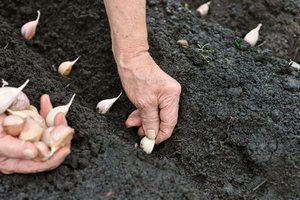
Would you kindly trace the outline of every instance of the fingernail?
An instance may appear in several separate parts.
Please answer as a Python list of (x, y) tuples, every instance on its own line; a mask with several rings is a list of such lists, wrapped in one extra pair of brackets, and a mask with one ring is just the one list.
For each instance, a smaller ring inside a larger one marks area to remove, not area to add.
[(29, 149), (25, 149), (24, 151), (24, 155), (27, 159), (31, 159), (35, 158), (35, 154), (33, 150)]
[(154, 140), (156, 137), (156, 133), (154, 129), (147, 129), (146, 134), (146, 136), (150, 139)]

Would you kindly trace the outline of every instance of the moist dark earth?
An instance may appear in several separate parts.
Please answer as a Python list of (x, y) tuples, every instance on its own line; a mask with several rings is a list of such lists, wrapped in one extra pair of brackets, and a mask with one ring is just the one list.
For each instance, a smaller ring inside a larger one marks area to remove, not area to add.
[[(136, 135), (136, 129), (125, 129), (124, 122), (129, 113), (135, 109), (124, 93), (107, 115), (96, 114), (95, 107), (98, 101), (117, 96), (122, 89), (111, 50), (110, 32), (104, 6), (102, 1), (82, 0), (65, 1), (43, 0), (0, 0), (0, 76), (14, 86), (20, 86), (27, 78), (31, 80), (25, 90), (35, 106), (39, 106), (38, 98), (44, 93), (48, 93), (55, 106), (67, 103), (74, 92), (78, 94), (67, 117), (70, 125), (76, 129), (76, 135), (72, 143), (72, 152), (61, 166), (54, 171), (28, 175), (0, 175), (0, 199), (221, 199), (300, 199), (299, 165), (300, 113), (300, 72), (289, 66), (289, 59), (300, 61), (299, 50), (300, 22), (300, 0), (259, 0), (252, 4), (250, 0), (239, 1), (219, 0), (212, 0), (210, 14), (206, 17), (200, 17), (194, 10), (205, 1), (147, 0), (147, 19), (149, 35), (150, 52), (161, 68), (180, 82), (182, 86), (181, 105), (178, 124), (171, 139), (156, 147), (152, 155), (147, 155), (134, 145), (141, 139)], [(37, 10), (41, 10), (41, 17), (35, 38), (31, 41), (25, 41), (20, 34), (20, 28), (25, 22), (35, 19)], [(253, 48), (243, 41), (242, 37), (259, 23), (263, 24), (259, 41), (260, 46)], [(82, 56), (70, 75), (64, 78), (58, 75), (57, 68), (61, 62), (74, 59), (78, 56)], [(186, 39), (189, 43), (189, 47), (183, 48), (175, 42), (180, 39)], [(232, 43), (237, 39), (241, 39), (241, 46), (238, 50)]]

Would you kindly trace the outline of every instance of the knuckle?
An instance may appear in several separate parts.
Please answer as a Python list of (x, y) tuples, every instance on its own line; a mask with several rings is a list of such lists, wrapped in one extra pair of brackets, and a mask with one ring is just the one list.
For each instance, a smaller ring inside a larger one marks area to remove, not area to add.
[(176, 81), (174, 81), (168, 85), (168, 90), (174, 92), (172, 93), (178, 96), (181, 94), (182, 88), (180, 84)]

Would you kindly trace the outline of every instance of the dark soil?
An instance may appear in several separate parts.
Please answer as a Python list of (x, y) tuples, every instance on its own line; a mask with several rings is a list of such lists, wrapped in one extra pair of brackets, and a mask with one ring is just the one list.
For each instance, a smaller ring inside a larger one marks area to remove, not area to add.
[[(32, 80), (25, 90), (36, 106), (41, 94), (48, 93), (56, 106), (68, 101), (73, 93), (78, 94), (68, 116), (69, 124), (76, 129), (76, 135), (72, 147), (72, 153), (59, 168), (51, 172), (29, 175), (0, 175), (0, 199), (214, 199), (299, 199), (300, 184), (299, 180), (300, 98), (300, 73), (288, 66), (288, 59), (300, 60), (296, 50), (299, 46), (299, 0), (274, 1), (262, 0), (252, 5), (244, 1), (243, 6), (237, 1), (213, 1), (210, 15), (206, 18), (201, 18), (192, 10), (185, 9), (183, 1), (167, 0), (148, 0), (148, 17), (149, 37), (152, 55), (164, 70), (177, 79), (182, 85), (183, 89), (179, 123), (171, 139), (157, 147), (152, 155), (147, 155), (134, 146), (139, 140), (135, 129), (126, 129), (123, 123), (127, 116), (134, 108), (124, 94), (107, 116), (95, 113), (95, 106), (99, 100), (116, 96), (120, 92), (121, 88), (111, 51), (109, 28), (102, 1), (82, 0), (65, 1), (43, 0), (36, 1), (2, 0), (0, 4), (0, 76), (12, 85), (19, 86), (26, 79)], [(268, 41), (259, 48), (252, 48), (243, 41), (239, 50), (232, 45), (234, 40), (241, 37), (260, 22), (264, 23), (260, 42)], [(30, 19), (35, 19), (38, 8), (42, 14), (36, 37), (28, 43), (20, 36), (20, 27)], [(74, 59), (80, 54), (81, 58), (68, 78), (58, 77), (56, 68), (62, 61)], [(175, 42), (182, 38), (188, 40), (191, 45), (184, 49)], [(193, 1), (189, 8), (196, 8), (202, 1)], [(257, 8), (267, 12), (256, 12)], [(281, 5), (280, 10), (276, 5)]]

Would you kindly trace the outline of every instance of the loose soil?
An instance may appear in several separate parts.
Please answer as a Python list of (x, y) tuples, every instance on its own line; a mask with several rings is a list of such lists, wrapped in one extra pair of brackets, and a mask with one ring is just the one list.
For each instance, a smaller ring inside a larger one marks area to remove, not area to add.
[[(43, 0), (38, 1), (2, 0), (0, 4), (0, 76), (14, 86), (19, 86), (26, 78), (31, 80), (25, 90), (36, 107), (41, 94), (48, 93), (55, 106), (67, 103), (73, 93), (78, 94), (68, 116), (69, 124), (77, 130), (72, 146), (72, 153), (59, 168), (53, 171), (29, 175), (0, 175), (0, 199), (299, 199), (300, 183), (299, 179), (300, 81), (300, 73), (288, 65), (289, 58), (299, 61), (299, 13), (300, 2), (296, 0), (275, 1), (261, 0), (252, 5), (247, 1), (214, 0), (210, 14), (204, 18), (199, 17), (194, 10), (202, 1), (148, 0), (148, 15), (149, 39), (152, 55), (162, 68), (181, 83), (183, 88), (179, 122), (172, 138), (155, 148), (153, 154), (147, 155), (134, 145), (140, 141), (135, 129), (125, 129), (124, 122), (127, 116), (135, 108), (124, 94), (107, 115), (100, 115), (95, 112), (95, 106), (99, 100), (116, 96), (122, 89), (111, 51), (110, 33), (103, 1), (81, 0), (65, 1)], [(240, 38), (261, 21), (263, 24), (260, 42), (264, 44), (257, 48), (252, 48), (242, 40), (240, 49), (234, 48), (233, 41)], [(27, 42), (20, 36), (20, 28), (27, 20), (35, 19), (37, 9), (41, 10), (41, 17), (36, 36), (32, 41)], [(62, 61), (74, 59), (78, 56), (82, 56), (69, 77), (63, 78), (57, 75), (57, 67)], [(189, 43), (189, 47), (185, 49), (175, 42), (179, 39), (186, 39)]]

